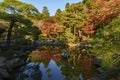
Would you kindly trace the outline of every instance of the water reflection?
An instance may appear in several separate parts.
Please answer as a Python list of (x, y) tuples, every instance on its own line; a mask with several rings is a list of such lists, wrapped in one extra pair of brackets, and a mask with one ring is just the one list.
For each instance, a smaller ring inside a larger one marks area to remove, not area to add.
[(62, 76), (61, 70), (61, 66), (57, 66), (56, 62), (54, 60), (50, 60), (50, 61), (47, 67), (45, 67), (43, 63), (40, 63), (39, 67), (40, 65), (40, 69), (42, 73), (42, 80), (62, 80), (66, 77), (63, 75)]
[(62, 50), (56, 49), (47, 49), (43, 50), (37, 50), (31, 53), (29, 59), (30, 57), (31, 62), (22, 67), (19, 71), (15, 72), (16, 74), (16, 78), (12, 80), (87, 80), (95, 76), (93, 65), (93, 60), (89, 57), (80, 58), (80, 52), (78, 55), (77, 53), (75, 54), (71, 52), (70, 53), (70, 57), (66, 60), (63, 59), (60, 55)]

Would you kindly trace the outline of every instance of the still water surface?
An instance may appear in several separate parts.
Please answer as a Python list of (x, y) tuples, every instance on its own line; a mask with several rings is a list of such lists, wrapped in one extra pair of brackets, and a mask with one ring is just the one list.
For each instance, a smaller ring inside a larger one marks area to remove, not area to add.
[(95, 74), (93, 66), (93, 62), (92, 59), (91, 59), (87, 57), (82, 58), (78, 58), (79, 54), (80, 53), (77, 53), (75, 54), (69, 51), (70, 53), (70, 57), (67, 59), (63, 59), (60, 55), (62, 50), (56, 49), (46, 49), (42, 50), (37, 50), (32, 53), (31, 52), (29, 59), (30, 57), (31, 61), (19, 69), (16, 70), (13, 75), (13, 80), (86, 80), (90, 79), (94, 80)]

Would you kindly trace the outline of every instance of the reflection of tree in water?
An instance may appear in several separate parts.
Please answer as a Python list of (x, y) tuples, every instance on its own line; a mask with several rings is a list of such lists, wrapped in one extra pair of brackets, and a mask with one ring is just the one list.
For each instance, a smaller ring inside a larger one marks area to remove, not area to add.
[(80, 75), (82, 74), (83, 79), (85, 80), (95, 77), (95, 74), (93, 59), (90, 57), (85, 56), (87, 57), (80, 57), (79, 54), (71, 54), (67, 61), (65, 61), (67, 62), (63, 61), (60, 63), (64, 66), (61, 67), (62, 73), (62, 74), (66, 76), (65, 80), (80, 80)]
[(76, 51), (78, 50), (70, 52), (70, 56), (69, 58), (65, 60), (61, 60), (60, 55), (61, 51), (56, 49), (47, 49), (39, 51), (37, 50), (33, 52), (32, 53), (30, 56), (31, 60), (37, 59), (41, 60), (39, 61), (44, 63), (44, 68), (48, 69), (47, 70), (46, 74), (48, 74), (48, 77), (52, 77), (52, 75), (50, 74), (52, 70), (50, 69), (52, 68), (48, 68), (49, 64), (51, 63), (50, 60), (52, 59), (57, 62), (53, 65), (57, 67), (61, 66), (60, 70), (57, 71), (61, 71), (61, 75), (65, 76), (65, 78), (63, 79), (68, 80), (80, 80), (80, 75), (82, 74), (84, 80), (89, 79), (95, 76), (93, 65), (93, 61), (92, 58), (88, 57), (84, 57), (82, 58), (80, 53), (79, 52), (81, 51), (78, 51), (78, 54)]
[(81, 68), (79, 64), (78, 65), (74, 64), (72, 60), (71, 61), (71, 56), (69, 59), (65, 61), (61, 61), (62, 66), (61, 69), (63, 75), (66, 76), (64, 80), (79, 80), (79, 77), (81, 72)]
[(49, 48), (42, 50), (36, 50), (31, 53), (29, 57), (32, 61), (39, 62), (43, 61), (44, 62), (48, 62), (52, 59), (56, 61), (59, 61), (60, 59), (60, 52), (61, 54), (60, 50), (51, 48), (52, 49), (47, 49)]
[(84, 57), (80, 60), (80, 61), (82, 72), (84, 79), (85, 80), (89, 79), (93, 77), (95, 77), (95, 71), (93, 63), (94, 65), (94, 63), (92, 58), (90, 57), (86, 57), (88, 56)]
[(81, 74), (81, 70), (80, 61), (81, 54), (80, 56), (79, 51), (76, 50), (76, 51), (72, 49), (70, 51), (70, 55), (68, 59), (65, 61), (61, 60), (62, 68), (61, 66), (62, 73), (65, 77), (66, 75), (65, 80), (81, 80), (79, 78)]

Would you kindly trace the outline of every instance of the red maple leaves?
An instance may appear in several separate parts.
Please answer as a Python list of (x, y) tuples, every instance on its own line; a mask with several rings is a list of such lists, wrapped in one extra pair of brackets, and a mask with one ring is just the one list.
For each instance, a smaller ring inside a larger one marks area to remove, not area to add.
[(84, 27), (82, 29), (83, 32), (87, 34), (92, 35), (95, 31), (95, 26), (93, 25), (88, 24), (84, 25)]
[(55, 20), (56, 19), (51, 18), (46, 20), (40, 25), (40, 31), (41, 29), (42, 33), (44, 33), (48, 35), (52, 35), (57, 34), (61, 32), (62, 32), (62, 28), (61, 25), (58, 24)]
[[(92, 7), (90, 11), (92, 11), (88, 14), (91, 15), (85, 19), (83, 28), (82, 29), (83, 32), (89, 35), (91, 35), (95, 33), (96, 26), (97, 26), (101, 25), (104, 26), (103, 23), (106, 24), (110, 22), (111, 21), (113, 21), (111, 20), (119, 15), (119, 10), (116, 9), (120, 8), (120, 0), (96, 0), (91, 4), (91, 8)], [(98, 6), (97, 8), (95, 7)], [(98, 24), (99, 22), (99, 25)]]

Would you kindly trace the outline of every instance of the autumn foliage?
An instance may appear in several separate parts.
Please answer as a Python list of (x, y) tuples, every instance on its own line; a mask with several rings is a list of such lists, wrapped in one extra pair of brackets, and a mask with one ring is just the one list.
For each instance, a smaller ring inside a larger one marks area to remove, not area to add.
[(43, 61), (48, 62), (52, 59), (56, 61), (59, 61), (61, 56), (60, 57), (60, 53), (59, 50), (55, 49), (52, 49), (48, 50), (50, 49), (46, 49), (41, 51), (37, 50), (33, 51), (30, 55), (31, 56), (29, 56), (32, 61)]
[(56, 22), (54, 18), (50, 18), (48, 19), (43, 22), (42, 23), (39, 28), (40, 28), (41, 31), (45, 34), (50, 35), (54, 35), (58, 34), (62, 32), (62, 28), (61, 25), (60, 25)]
[(82, 29), (83, 32), (89, 35), (95, 33), (95, 29), (99, 27), (99, 23), (100, 25), (104, 25), (110, 22), (111, 20), (119, 15), (119, 10), (118, 10), (120, 7), (120, 0), (94, 0), (91, 4), (91, 10), (89, 10), (90, 12), (89, 16), (84, 20), (84, 25)]

